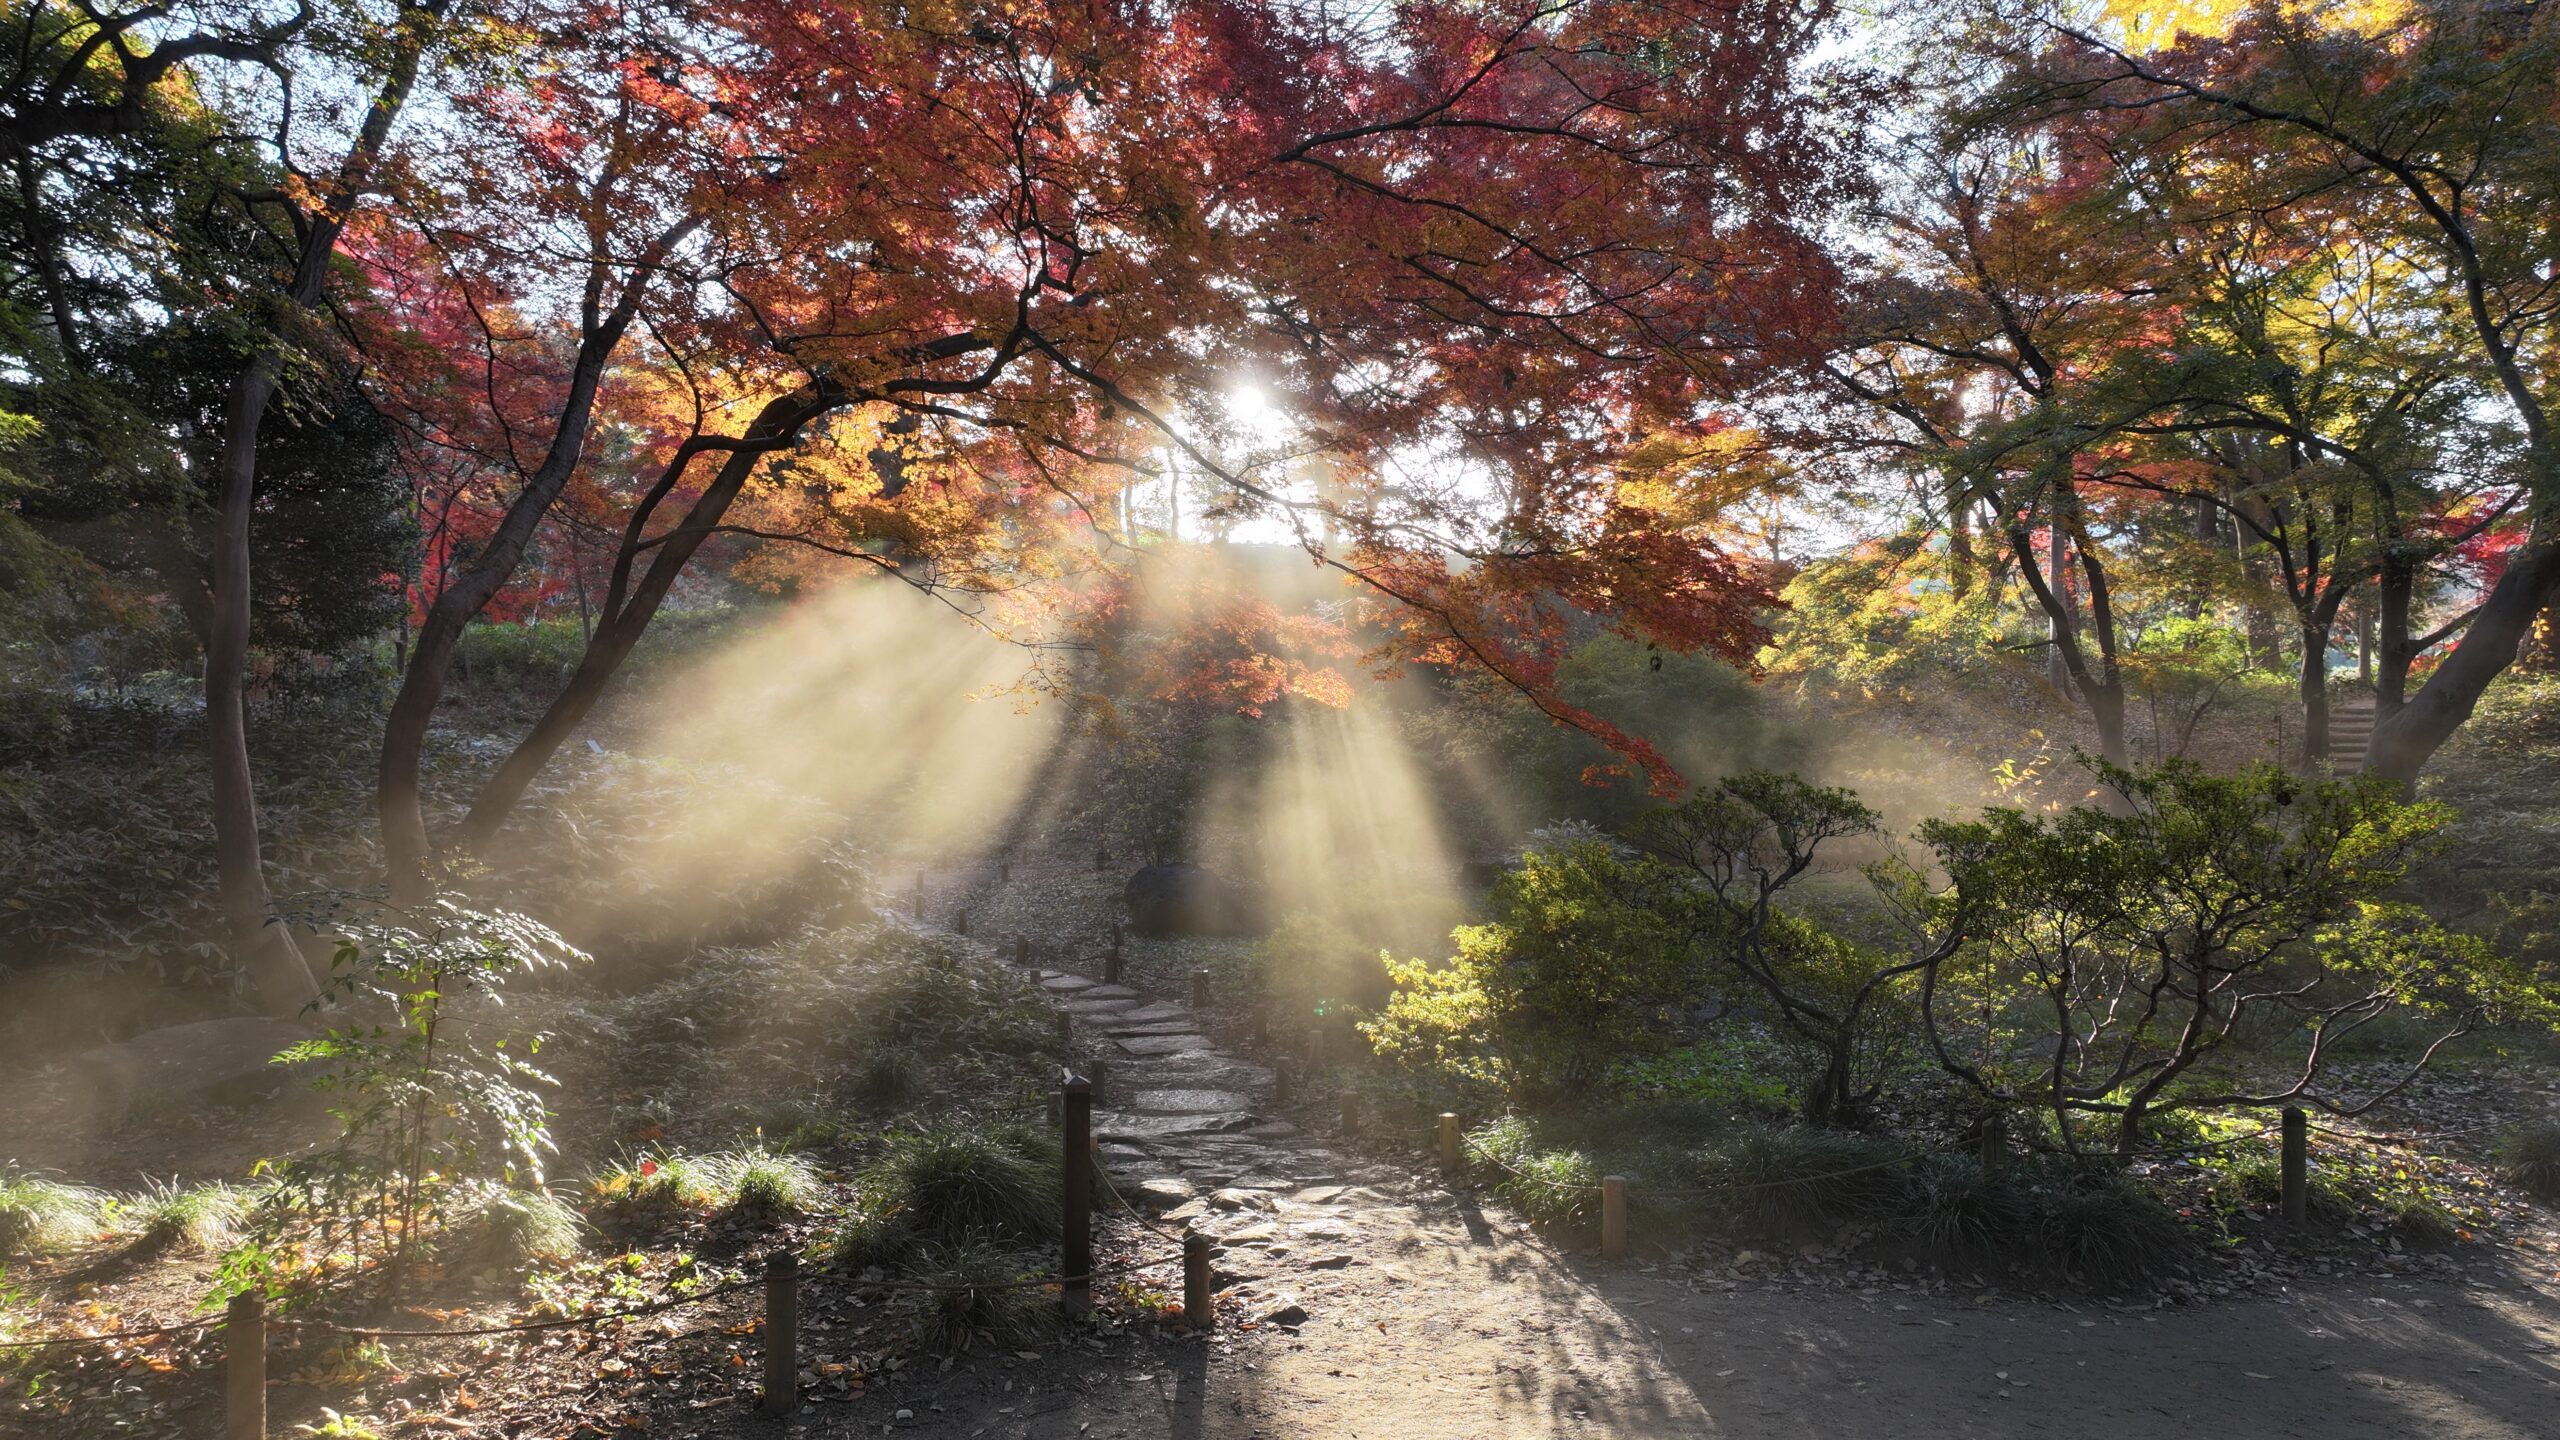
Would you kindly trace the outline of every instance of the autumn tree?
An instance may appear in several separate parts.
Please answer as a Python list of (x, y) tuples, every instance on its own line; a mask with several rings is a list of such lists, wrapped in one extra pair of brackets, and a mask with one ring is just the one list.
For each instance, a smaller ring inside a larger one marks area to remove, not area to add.
[[(1378, 598), (1395, 626), (1376, 662), (1449, 661), (1492, 669), (1571, 723), (1599, 724), (1552, 697), (1552, 657), (1568, 609), (1677, 647), (1746, 656), (1759, 639), (1757, 585), (1692, 527), (1631, 503), (1612, 458), (1648, 435), (1717, 426), (1716, 408), (1817, 329), (1831, 272), (1810, 228), (1842, 191), (1795, 74), (1821, 18), (1781, 8), (1574, 6), (1413, 8), (1388, 17), (1202, 4), (1161, 18), (1101, 10), (988, 15), (964, 27), (856, 6), (731, 9), (745, 58), (709, 83), (758, 94), (756, 139), (793, 203), (723, 210), (711, 230), (742, 262), (720, 281), (757, 343), (717, 373), (723, 394), (765, 392), (745, 426), (685, 434), (636, 497), (580, 672), (476, 804), (465, 838), (486, 838), (608, 682), (692, 556), (734, 526), (732, 510), (766, 464), (852, 414), (876, 437), (907, 416), (909, 438), (851, 449), (913, 458), (915, 468), (881, 480), (873, 558), (901, 565), (999, 547), (1023, 580), (1082, 573), (1128, 548), (1115, 495), (1167, 448)], [(1222, 464), (1200, 428), (1236, 374), (1260, 379), (1328, 464), (1329, 484)], [(1627, 753), (1669, 778), (1639, 740), (1616, 736)]]
[(2362, 227), (2385, 241), (2432, 286), (2444, 337), (2504, 412), (2525, 537), (2486, 589), (2460, 643), (2407, 699), (2386, 695), (2366, 764), (2373, 774), (2410, 780), (2506, 667), (2560, 588), (2560, 436), (2553, 433), (2554, 379), (2547, 358), (2560, 310), (2550, 302), (2559, 242), (2546, 220), (2560, 187), (2560, 40), (2545, 9), (2450, 0), (2380, 10), (2342, 5), (2266, 6), (2202, 18), (2199, 27), (2147, 47), (2057, 14), (2038, 14), (2007, 51), (2014, 73), (2001, 102), (2022, 115), (2126, 115), (2161, 156), (2192, 167), (2251, 164), (2269, 187), (2323, 208), (2354, 204)]

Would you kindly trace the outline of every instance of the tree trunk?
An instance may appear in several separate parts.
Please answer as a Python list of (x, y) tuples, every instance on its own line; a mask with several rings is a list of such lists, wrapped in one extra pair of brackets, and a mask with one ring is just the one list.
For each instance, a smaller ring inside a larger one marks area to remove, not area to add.
[(452, 660), (465, 630), (516, 572), (539, 527), (581, 459), (602, 374), (635, 316), (651, 267), (699, 223), (688, 219), (652, 243), (610, 311), (601, 308), (605, 274), (601, 260), (588, 273), (582, 315), (583, 337), (545, 456), (515, 495), (486, 547), (463, 573), (441, 585), (416, 634), (395, 700), (386, 718), (377, 777), (376, 802), (384, 839), (386, 878), (396, 903), (418, 903), (430, 892), (432, 847), (423, 812), (421, 774), (424, 743), (445, 687)]
[(598, 701), (651, 622), (685, 564), (723, 520), (726, 510), (768, 452), (789, 443), (806, 423), (843, 402), (843, 395), (830, 387), (805, 387), (768, 402), (679, 525), (658, 540), (646, 572), (625, 599), (622, 591), (641, 544), (637, 529), (646, 514), (636, 515), (591, 639), (570, 679), (532, 729), (489, 778), (462, 825), (461, 839), (466, 848), (481, 850), (494, 838), (532, 783)]
[[(205, 685), (219, 889), (232, 944), (271, 1013), (296, 1014), (316, 996), (319, 987), (287, 930), (269, 922), (270, 896), (265, 882), (253, 775), (247, 750), (246, 675), (253, 592), (250, 538), (255, 496), (258, 434), (285, 364), (280, 337), (268, 337), (238, 374), (226, 406), (222, 444), (216, 463), (217, 523), (210, 563), (211, 595)], [(323, 204), (309, 215), (295, 269), (283, 297), (287, 317), (307, 314), (320, 303), (337, 243), (412, 88), (426, 47), (433, 41), (449, 0), (435, 0), (402, 12), (397, 51)]]
[(2048, 525), (2048, 584), (2055, 603), (2047, 604), (2048, 652), (2048, 679), (2055, 689), (2067, 697), (2071, 694), (2070, 669), (2064, 657), (2064, 646), (2076, 644), (2068, 565), (2069, 541), (2063, 527), (2056, 521)]
[(281, 360), (272, 349), (265, 349), (236, 377), (226, 409), (224, 436), (217, 467), (217, 522), (211, 558), (211, 594), (205, 668), (205, 696), (219, 895), (234, 954), (248, 974), (264, 1008), (276, 1015), (294, 1015), (318, 993), (319, 986), (286, 929), (270, 923), (271, 897), (265, 880), (253, 771), (248, 751), (245, 682), (253, 603), (250, 540), (256, 481), (256, 440), (263, 415), (274, 394)]
[(2378, 718), (2363, 773), (2412, 784), (2432, 755), (2470, 715), (2487, 686), (2514, 662), (2519, 648), (2533, 624), (2560, 595), (2560, 535), (2540, 533), (2517, 552), (2472, 619), (2461, 640), (2416, 695), (2391, 714)]

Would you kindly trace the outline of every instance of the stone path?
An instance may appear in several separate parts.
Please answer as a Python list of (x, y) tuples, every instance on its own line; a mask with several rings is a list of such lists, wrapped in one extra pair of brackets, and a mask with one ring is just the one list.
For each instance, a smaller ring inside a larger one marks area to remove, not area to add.
[(1191, 1008), (1069, 973), (1043, 970), (1038, 983), (1076, 1021), (1079, 1053), (1108, 1061), (1106, 1081), (1095, 1108), (1095, 1135), (1107, 1175), (1132, 1205), (1159, 1213), (1163, 1223), (1195, 1227), (1221, 1244), (1219, 1271), (1249, 1318), (1285, 1325), (1304, 1318), (1305, 1310), (1285, 1281), (1297, 1267), (1341, 1266), (1338, 1251), (1362, 1232), (1361, 1207), (1391, 1203), (1398, 1171), (1346, 1159), (1295, 1125), (1258, 1110), (1277, 1080), (1271, 1069), (1227, 1054), (1204, 1032)]

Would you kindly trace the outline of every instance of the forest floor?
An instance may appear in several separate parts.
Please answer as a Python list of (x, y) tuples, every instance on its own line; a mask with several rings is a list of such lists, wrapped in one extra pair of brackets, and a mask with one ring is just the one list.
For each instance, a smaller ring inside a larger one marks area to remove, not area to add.
[[(1165, 1269), (1113, 1286), (1097, 1319), (993, 1352), (862, 1366), (860, 1383), (833, 1383), (875, 1308), (820, 1281), (804, 1301), (805, 1404), (788, 1419), (755, 1415), (753, 1292), (608, 1332), (552, 1332), (520, 1342), (399, 1342), (343, 1373), (325, 1353), (280, 1360), (275, 1435), (326, 1421), (321, 1405), (368, 1416), (378, 1435), (604, 1440), (608, 1437), (1165, 1437), (1856, 1436), (2418, 1436), (2484, 1440), (2546, 1436), (2560, 1407), (2560, 1234), (2540, 1207), (2503, 1195), (2477, 1237), (2422, 1255), (2360, 1235), (2299, 1246), (2265, 1233), (2180, 1290), (2108, 1299), (2049, 1285), (1893, 1264), (1833, 1251), (1700, 1247), (1603, 1266), (1438, 1173), (1417, 1133), (1343, 1134), (1329, 1094), (1303, 1083), (1293, 1103), (1273, 1096), (1273, 1057), (1230, 1006), (1195, 1013), (1184, 1001), (1195, 968), (1231, 995), (1243, 946), (1130, 939), (1121, 991), (1095, 984), (1107, 876), (1034, 866), (1004, 885), (982, 868), (934, 876), (931, 918), (969, 911), (985, 965), (1002, 965), (1014, 935), (1035, 937), (1042, 990), (1075, 1019), (1079, 1059), (1110, 1062), (1096, 1130), (1116, 1186), (1157, 1218), (1115, 1208), (1101, 1226), (1104, 1264), (1162, 1257), (1185, 1222), (1219, 1238), (1219, 1324), (1203, 1337), (1149, 1319), (1176, 1282)], [(207, 1434), (218, 1370), (209, 1338), (56, 1378), (83, 1398), (66, 1417), (0, 1406), (0, 1437)], [(209, 1266), (171, 1266), (152, 1282), (78, 1255), (15, 1277), (58, 1298), (104, 1294), (124, 1313), (182, 1314)], [(207, 1174), (272, 1141), (205, 1126), (195, 1137)], [(793, 1235), (711, 1237), (728, 1263)]]

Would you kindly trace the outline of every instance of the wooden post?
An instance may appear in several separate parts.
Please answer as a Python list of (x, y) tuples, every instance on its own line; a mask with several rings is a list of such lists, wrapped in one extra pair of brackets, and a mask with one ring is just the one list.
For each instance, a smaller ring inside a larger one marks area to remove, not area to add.
[(1325, 1034), (1321, 1021), (1310, 1030), (1308, 1046), (1309, 1063), (1311, 1070), (1319, 1072), (1323, 1069), (1325, 1058)]
[(1360, 1094), (1356, 1091), (1344, 1090), (1340, 1097), (1340, 1107), (1343, 1131), (1347, 1134), (1357, 1134), (1360, 1128), (1361, 1114)]
[(1069, 1011), (1062, 1009), (1055, 1012), (1055, 1022), (1058, 1039), (1063, 1043), (1072, 1041), (1073, 1032), (1073, 1018)]
[(790, 1250), (778, 1250), (769, 1255), (765, 1265), (764, 1374), (761, 1410), (767, 1415), (786, 1415), (795, 1412), (799, 1405), (797, 1351), (798, 1309), (798, 1255)]
[(1190, 1000), (1191, 1007), (1196, 1010), (1208, 1008), (1209, 1001), (1211, 972), (1203, 967), (1193, 971), (1191, 977)]
[(1061, 1271), (1062, 1306), (1070, 1316), (1081, 1316), (1091, 1308), (1091, 1206), (1093, 1183), (1092, 1117), (1093, 1085), (1081, 1077), (1069, 1076), (1063, 1088), (1063, 1225)]
[(1031, 963), (1031, 942), (1028, 936), (1019, 934), (1015, 937), (1014, 948), (1014, 960), (1017, 966), (1028, 967)]
[(1196, 1334), (1214, 1329), (1214, 1300), (1211, 1284), (1210, 1243), (1207, 1236), (1196, 1229), (1187, 1229), (1183, 1240), (1184, 1314), (1187, 1327)]
[(2307, 1170), (2308, 1142), (2307, 1114), (2300, 1108), (2288, 1106), (2282, 1111), (2281, 1176), (2283, 1218), (2290, 1225), (2303, 1226), (2308, 1220)]
[(1602, 1181), (1601, 1237), (1602, 1259), (1614, 1263), (1625, 1258), (1628, 1244), (1628, 1222), (1626, 1180), (1619, 1176), (1607, 1176)]
[(1048, 1093), (1048, 1121), (1053, 1127), (1063, 1125), (1062, 1099), (1062, 1091), (1053, 1090)]
[(225, 1440), (265, 1440), (267, 1415), (266, 1388), (266, 1330), (263, 1295), (244, 1294), (231, 1297), (226, 1312), (224, 1331), (225, 1355)]
[(1984, 1120), (1980, 1137), (1979, 1163), (1985, 1178), (1997, 1180), (2004, 1174), (2007, 1161), (2007, 1150), (2005, 1138), (2005, 1117), (1995, 1112)]
[(1275, 1063), (1273, 1069), (1274, 1079), (1273, 1102), (1275, 1106), (1288, 1104), (1292, 1097), (1291, 1070), (1286, 1062)]
[(1460, 1138), (1457, 1114), (1444, 1111), (1438, 1118), (1438, 1147), (1440, 1163), (1444, 1169), (1453, 1173), (1459, 1170), (1461, 1162)]
[(920, 870), (916, 875), (913, 890), (913, 918), (920, 921), (925, 917), (926, 882), (924, 873)]
[(1108, 985), (1118, 985), (1122, 979), (1123, 956), (1116, 936), (1111, 948), (1104, 958), (1102, 982)]
[(956, 913), (953, 927), (956, 934), (961, 937), (966, 938), (970, 932), (969, 912), (965, 909), (961, 909)]
[(1108, 1059), (1096, 1058), (1087, 1063), (1091, 1100), (1097, 1104), (1108, 1104), (1108, 1083), (1111, 1067)]

